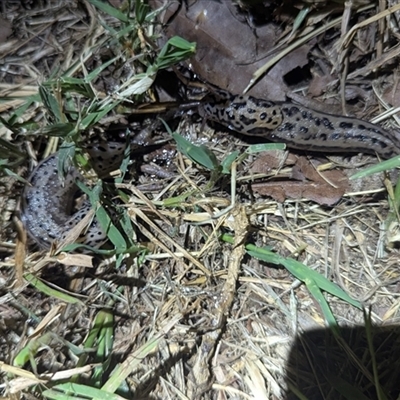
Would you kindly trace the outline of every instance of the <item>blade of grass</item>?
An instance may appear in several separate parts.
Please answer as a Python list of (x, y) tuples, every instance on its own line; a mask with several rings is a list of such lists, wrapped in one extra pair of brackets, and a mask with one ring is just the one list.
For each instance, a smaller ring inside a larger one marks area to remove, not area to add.
[(16, 367), (22, 368), (29, 360), (33, 360), (36, 355), (38, 351), (41, 347), (49, 345), (49, 344), (52, 339), (52, 332), (48, 332), (41, 336), (33, 338), (28, 340), (27, 344), (21, 349), (15, 357), (13, 361), (13, 366)]
[(113, 244), (118, 251), (125, 251), (128, 247), (125, 239), (114, 224), (111, 218), (108, 213), (104, 207), (101, 203), (100, 197), (102, 192), (102, 182), (100, 179), (96, 184), (93, 189), (90, 189), (80, 181), (77, 181), (77, 185), (88, 197), (95, 211), (97, 219), (104, 232), (106, 232), (107, 236)]
[(108, 392), (104, 390), (91, 387), (86, 385), (74, 383), (63, 383), (52, 387), (54, 388), (46, 390), (41, 394), (45, 397), (49, 399), (60, 400), (86, 400), (90, 399), (95, 400), (127, 400), (122, 397), (116, 394)]
[(71, 304), (83, 305), (83, 303), (78, 299), (74, 297), (55, 289), (50, 287), (30, 273), (24, 275), (25, 280), (39, 291), (52, 298), (55, 298), (65, 302)]
[(161, 331), (131, 354), (127, 358), (124, 362), (117, 367), (112, 374), (109, 379), (102, 387), (102, 389), (108, 392), (115, 392), (123, 383), (133, 370), (135, 370), (145, 357), (156, 350), (160, 341), (162, 340), (164, 335), (177, 324), (182, 317), (181, 315), (177, 314), (171, 320), (164, 324)]
[[(323, 290), (339, 298), (360, 309), (362, 309), (361, 303), (353, 299), (344, 291), (338, 286), (317, 272), (311, 269), (305, 265), (293, 259), (283, 257), (265, 248), (261, 248), (251, 244), (246, 244), (246, 249), (248, 254), (259, 259), (272, 264), (284, 266), (292, 275), (312, 288), (311, 294), (315, 295), (318, 302), (321, 302), (320, 294), (320, 290)], [(234, 243), (234, 239), (231, 235), (223, 234), (220, 239), (229, 243)], [(332, 325), (332, 316), (329, 311), (325, 316), (328, 322)], [(323, 311), (329, 310), (324, 306)]]
[(400, 166), (400, 156), (396, 156), (388, 160), (383, 161), (377, 164), (363, 170), (351, 176), (350, 179), (354, 180), (355, 179), (361, 178), (377, 173), (396, 168)]
[(125, 23), (130, 22), (130, 20), (129, 16), (123, 13), (117, 9), (106, 3), (99, 0), (90, 0), (88, 1), (100, 10), (109, 15)]

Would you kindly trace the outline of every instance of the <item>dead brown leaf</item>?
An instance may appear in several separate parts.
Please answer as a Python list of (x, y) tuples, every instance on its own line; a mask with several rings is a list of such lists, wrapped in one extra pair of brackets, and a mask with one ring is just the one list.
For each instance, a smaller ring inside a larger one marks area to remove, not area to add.
[[(252, 78), (253, 73), (263, 65), (272, 57), (269, 53), (275, 46), (282, 29), (275, 23), (271, 22), (256, 28), (251, 27), (245, 19), (237, 15), (237, 9), (231, 2), (201, 1), (195, 1), (189, 2), (188, 8), (181, 7), (177, 13), (176, 3), (168, 2), (161, 0), (151, 0), (150, 4), (156, 9), (167, 3), (167, 9), (161, 19), (164, 24), (168, 21), (167, 36), (179, 35), (189, 41), (197, 42), (197, 53), (189, 60), (195, 73), (201, 76), (204, 80), (233, 93), (241, 93)], [(301, 68), (309, 62), (307, 56), (310, 46), (304, 45), (289, 54), (272, 68), (269, 72), (249, 93), (255, 96), (275, 100), (284, 100), (288, 87), (284, 80), (284, 76), (297, 68)]]
[(301, 199), (306, 198), (320, 204), (330, 206), (338, 202), (349, 187), (349, 182), (347, 177), (339, 170), (334, 170), (318, 172), (315, 166), (305, 157), (298, 157), (296, 164), (292, 167), (291, 180), (283, 180), (276, 182), (271, 182), (257, 183), (252, 185), (253, 191), (261, 195), (271, 197), (277, 201), (282, 202), (288, 199)]
[(332, 75), (328, 74), (330, 75), (325, 75), (321, 76), (315, 75), (311, 81), (308, 89), (308, 93), (313, 97), (317, 97), (321, 95), (326, 91), (326, 87), (327, 87), (329, 83), (333, 82), (335, 78)]
[(296, 156), (292, 154), (287, 154), (281, 151), (269, 151), (260, 153), (249, 169), (250, 174), (262, 174), (269, 173), (273, 170), (279, 169), (284, 166), (290, 166), (295, 164), (297, 160)]

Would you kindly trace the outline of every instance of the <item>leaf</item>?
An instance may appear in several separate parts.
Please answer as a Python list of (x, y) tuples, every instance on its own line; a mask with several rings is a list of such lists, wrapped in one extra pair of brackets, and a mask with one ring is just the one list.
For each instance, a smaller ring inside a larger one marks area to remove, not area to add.
[(190, 159), (194, 162), (206, 168), (211, 171), (220, 169), (220, 165), (214, 153), (209, 150), (206, 146), (202, 145), (198, 146), (193, 144), (182, 136), (176, 133), (173, 133), (172, 136), (176, 142), (178, 150), (184, 155)]

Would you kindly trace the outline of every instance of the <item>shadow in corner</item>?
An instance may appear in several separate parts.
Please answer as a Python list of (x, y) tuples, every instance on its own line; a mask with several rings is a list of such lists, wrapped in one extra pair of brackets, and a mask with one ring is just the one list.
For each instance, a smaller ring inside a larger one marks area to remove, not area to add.
[[(366, 326), (351, 328), (340, 328), (340, 337), (336, 337), (331, 330), (327, 329), (308, 331), (297, 337), (292, 347), (287, 365), (287, 383), (290, 390), (286, 395), (285, 399), (292, 400), (301, 398), (296, 391), (310, 400), (329, 399), (335, 400), (346, 399), (364, 400), (379, 399), (395, 400), (400, 398), (400, 326), (372, 327), (368, 336)], [(378, 397), (378, 389), (379, 385), (383, 393), (384, 397)]]

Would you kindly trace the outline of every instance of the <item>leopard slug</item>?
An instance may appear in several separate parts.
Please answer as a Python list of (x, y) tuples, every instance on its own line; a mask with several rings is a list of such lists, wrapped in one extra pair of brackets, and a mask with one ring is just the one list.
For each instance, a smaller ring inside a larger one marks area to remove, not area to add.
[[(354, 118), (328, 114), (312, 110), (302, 106), (287, 102), (274, 102), (248, 96), (232, 95), (224, 91), (214, 89), (212, 94), (201, 103), (199, 112), (203, 117), (221, 124), (232, 130), (248, 135), (262, 137), (269, 140), (287, 143), (289, 147), (302, 150), (325, 152), (359, 152), (376, 154), (385, 159), (400, 154), (400, 139), (376, 125)], [(62, 183), (58, 176), (58, 152), (40, 163), (32, 173), (29, 179), (30, 185), (26, 186), (23, 193), (21, 218), (30, 236), (43, 248), (49, 248), (53, 241), (60, 242), (77, 223), (87, 214), (91, 207), (90, 202), (85, 202), (78, 211), (73, 212), (73, 206), (78, 188), (75, 182), (83, 179), (75, 167), (70, 167)], [(122, 160), (126, 145), (111, 142), (88, 146), (88, 152), (100, 177), (117, 168)], [(83, 243), (97, 248), (106, 241), (106, 234), (95, 219), (82, 238)]]
[[(29, 185), (25, 186), (22, 197), (21, 208), (21, 219), (29, 235), (43, 248), (50, 248), (52, 241), (61, 242), (72, 228), (90, 211), (91, 205), (89, 201), (85, 201), (77, 211), (73, 212), (75, 198), (79, 190), (76, 184), (77, 179), (83, 181), (83, 177), (75, 167), (70, 167), (66, 173), (63, 181), (60, 180), (58, 173), (58, 152), (39, 163), (28, 179)], [(93, 166), (99, 177), (103, 177), (118, 167), (121, 163), (126, 145), (115, 142), (109, 143), (101, 142), (87, 147), (87, 151), (92, 161)], [(95, 218), (80, 241), (89, 246), (100, 247), (107, 239), (106, 235)]]
[(285, 143), (291, 148), (302, 150), (330, 153), (334, 152), (341, 153), (359, 152), (373, 154), (377, 154), (382, 158), (388, 159), (400, 153), (400, 140), (395, 136), (377, 125), (355, 118), (323, 113), (315, 111), (306, 107), (288, 102), (275, 102), (255, 98), (251, 96), (233, 95), (221, 90), (214, 90), (214, 94), (208, 96), (200, 106), (200, 115), (210, 120), (221, 124), (229, 129), (242, 134), (261, 137), (271, 141)]

